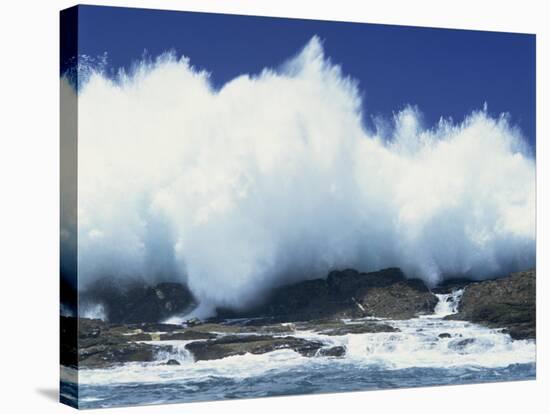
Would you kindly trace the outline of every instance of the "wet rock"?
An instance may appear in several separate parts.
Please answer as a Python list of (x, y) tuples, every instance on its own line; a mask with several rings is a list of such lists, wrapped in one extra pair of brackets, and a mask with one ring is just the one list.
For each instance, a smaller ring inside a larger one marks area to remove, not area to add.
[(419, 279), (398, 282), (386, 287), (378, 287), (368, 290), (361, 301), (367, 313), (374, 316), (395, 319), (409, 319), (421, 314), (429, 314), (433, 313), (438, 300)]
[(432, 313), (438, 300), (420, 279), (407, 279), (400, 269), (391, 268), (376, 272), (362, 273), (352, 269), (331, 272), (326, 279), (319, 279), (304, 281), (276, 289), (263, 304), (244, 311), (237, 311), (226, 309), (218, 309), (218, 315), (223, 318), (236, 318), (257, 317), (272, 318), (278, 322), (346, 318), (356, 318), (371, 316), (399, 319), (407, 319), (423, 313)]
[(92, 346), (79, 348), (79, 368), (105, 368), (129, 362), (150, 362), (155, 360), (155, 354), (163, 348), (147, 344), (130, 342), (132, 343), (105, 343)]
[(168, 340), (193, 340), (212, 339), (217, 337), (217, 335), (213, 333), (196, 331), (197, 330), (184, 330), (186, 331), (163, 334), (159, 334), (159, 340), (163, 341)]
[(156, 353), (163, 349), (168, 351), (170, 347), (163, 347), (139, 342), (137, 341), (151, 340), (151, 335), (143, 333), (141, 329), (119, 324), (109, 324), (97, 319), (91, 319), (79, 318), (77, 322), (78, 328), (78, 368), (105, 368), (129, 362), (147, 362), (154, 361)]
[(325, 348), (321, 348), (319, 351), (317, 355), (319, 356), (328, 357), (341, 357), (345, 356), (346, 351), (345, 347), (341, 346), (333, 346), (335, 347)]
[(98, 319), (89, 319), (79, 318), (78, 321), (78, 335), (79, 339), (97, 338), (101, 333), (102, 329), (106, 329), (106, 324), (102, 320)]
[(138, 333), (129, 335), (128, 338), (129, 340), (134, 341), (150, 341), (154, 340), (152, 335), (147, 333), (145, 333), (141, 332), (143, 333)]
[(82, 304), (102, 304), (108, 321), (112, 323), (125, 323), (158, 322), (179, 314), (183, 314), (192, 310), (198, 304), (187, 287), (179, 283), (160, 283), (153, 286), (136, 281), (121, 285), (114, 282), (110, 279), (101, 279), (81, 294)]
[(451, 277), (446, 279), (437, 286), (432, 289), (432, 292), (438, 294), (447, 294), (451, 293), (456, 290), (462, 289), (466, 286), (474, 282), (473, 280), (465, 277)]
[(534, 269), (529, 271), (514, 273), (504, 278), (473, 283), (465, 287), (461, 301), (458, 308), (458, 313), (447, 317), (448, 319), (465, 320), (495, 328), (503, 328), (515, 339), (524, 339), (535, 338), (536, 334), (536, 273)]
[(192, 318), (188, 320), (187, 319), (186, 324), (189, 328), (190, 327), (196, 326), (201, 324), (203, 322), (200, 319), (196, 318)]
[(241, 332), (241, 327), (237, 325), (229, 325), (221, 323), (213, 322), (206, 322), (202, 324), (192, 328), (196, 332), (209, 333), (220, 333), (224, 334), (239, 333)]
[(518, 323), (511, 325), (507, 328), (503, 329), (502, 333), (507, 333), (514, 339), (520, 340), (523, 339), (532, 339), (536, 338), (536, 327), (534, 323), (527, 322), (529, 323)]
[(282, 324), (274, 324), (269, 320), (265, 319), (260, 322), (256, 321), (252, 324), (230, 324), (218, 322), (205, 322), (198, 326), (193, 327), (193, 331), (209, 333), (222, 333), (226, 334), (231, 333), (237, 334), (252, 333), (265, 334), (269, 335), (287, 333), (292, 333), (295, 329), (293, 324), (284, 323)]
[(279, 334), (290, 333), (294, 332), (296, 328), (294, 324), (286, 323), (280, 324), (268, 324), (264, 326), (260, 325), (248, 325), (242, 326), (239, 330), (240, 333), (250, 333), (273, 334)]
[(467, 346), (472, 344), (475, 342), (475, 338), (466, 338), (449, 343), (449, 348), (450, 348), (456, 351), (463, 351)]
[(442, 338), (440, 339), (447, 338), (451, 338), (451, 334), (447, 333), (440, 333), (438, 336), (438, 338)]
[(180, 364), (177, 360), (171, 359), (169, 360), (165, 363), (165, 365), (172, 366), (179, 366)]
[(229, 335), (216, 339), (190, 343), (185, 346), (193, 355), (195, 361), (220, 359), (231, 356), (239, 355), (243, 355), (247, 353), (256, 354), (261, 354), (282, 349), (290, 349), (299, 353), (304, 356), (314, 356), (323, 345), (322, 343), (289, 336), (283, 337), (276, 337), (264, 335)]
[(66, 367), (77, 368), (78, 366), (78, 324), (77, 319), (73, 317), (61, 316), (60, 319), (60, 364)]
[[(137, 330), (141, 332), (150, 333), (167, 332), (171, 332), (180, 331), (184, 329), (184, 327), (180, 325), (167, 324), (159, 323), (141, 323), (135, 324), (119, 325), (121, 330)], [(111, 324), (110, 326), (116, 326)]]
[(399, 332), (399, 329), (383, 323), (374, 321), (368, 321), (353, 323), (345, 323), (339, 320), (334, 320), (330, 321), (312, 321), (300, 324), (298, 326), (300, 330), (311, 330), (323, 335), (332, 336), (338, 336), (350, 334), (377, 333), (386, 332)]

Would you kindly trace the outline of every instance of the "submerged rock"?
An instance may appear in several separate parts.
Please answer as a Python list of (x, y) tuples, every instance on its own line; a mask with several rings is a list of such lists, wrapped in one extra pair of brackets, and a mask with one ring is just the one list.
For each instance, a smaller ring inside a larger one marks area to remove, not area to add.
[(346, 351), (345, 347), (341, 346), (333, 346), (335, 347), (325, 348), (321, 348), (318, 352), (317, 356), (330, 357), (341, 357), (345, 356)]
[(514, 273), (504, 278), (473, 283), (466, 286), (456, 314), (448, 316), (447, 319), (465, 320), (495, 328), (502, 328), (515, 339), (536, 338), (536, 273), (534, 269), (529, 271)]
[(449, 344), (449, 348), (458, 351), (462, 351), (468, 346), (474, 343), (475, 343), (475, 338), (467, 338), (465, 339), (457, 340)]
[(229, 335), (216, 339), (191, 343), (186, 345), (186, 349), (190, 351), (194, 357), (195, 361), (219, 359), (231, 356), (239, 355), (243, 355), (247, 353), (256, 354), (261, 354), (282, 349), (290, 349), (299, 353), (304, 356), (314, 356), (323, 345), (322, 343), (289, 336), (283, 337), (278, 337), (263, 335)]

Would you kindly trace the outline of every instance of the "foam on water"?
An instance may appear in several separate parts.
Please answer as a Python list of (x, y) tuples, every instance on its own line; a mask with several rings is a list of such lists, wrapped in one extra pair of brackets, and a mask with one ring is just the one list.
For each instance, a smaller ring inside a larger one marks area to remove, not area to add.
[[(205, 380), (212, 377), (221, 377), (233, 379), (242, 379), (265, 374), (274, 374), (298, 368), (317, 370), (340, 364), (348, 364), (358, 367), (372, 367), (377, 369), (394, 370), (413, 368), (443, 368), (448, 369), (464, 367), (479, 368), (502, 368), (515, 364), (535, 363), (536, 349), (535, 340), (512, 340), (510, 336), (496, 329), (491, 329), (463, 321), (443, 320), (443, 316), (455, 312), (461, 291), (456, 291), (450, 294), (438, 295), (440, 301), (435, 314), (407, 320), (387, 320), (383, 322), (398, 328), (400, 332), (382, 333), (350, 334), (339, 336), (329, 336), (309, 331), (298, 331), (292, 336), (321, 342), (326, 346), (344, 346), (346, 350), (345, 358), (305, 357), (291, 350), (281, 350), (259, 355), (248, 354), (209, 361), (194, 362), (192, 355), (184, 348), (189, 341), (149, 341), (153, 344), (174, 346), (171, 352), (160, 352), (155, 363), (132, 363), (116, 368), (90, 370), (80, 370), (79, 375), (80, 384), (99, 385), (134, 383), (182, 383)], [(170, 359), (176, 359), (180, 364), (173, 366), (161, 365)], [(347, 323), (361, 323), (356, 320)]]
[(459, 289), (447, 294), (436, 294), (439, 301), (436, 305), (434, 312), (435, 316), (440, 317), (444, 317), (458, 312), (458, 307), (464, 291), (464, 289)]
[(169, 360), (175, 360), (182, 364), (189, 363), (189, 362), (193, 363), (194, 361), (192, 354), (185, 348), (187, 344), (194, 341), (171, 340), (173, 341), (145, 341), (148, 343), (160, 345), (169, 345), (173, 348), (170, 351), (164, 350), (159, 351), (156, 356), (156, 360), (166, 362)]

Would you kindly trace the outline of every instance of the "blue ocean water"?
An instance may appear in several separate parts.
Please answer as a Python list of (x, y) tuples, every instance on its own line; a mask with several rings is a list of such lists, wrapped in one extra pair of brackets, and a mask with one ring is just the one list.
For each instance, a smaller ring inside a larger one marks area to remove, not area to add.
[[(411, 368), (391, 370), (368, 367), (360, 368), (353, 364), (344, 364), (337, 363), (319, 370), (299, 368), (276, 372), (267, 372), (261, 375), (240, 379), (213, 376), (194, 381), (159, 383), (133, 383), (106, 385), (81, 385), (79, 392), (80, 408), (92, 408), (200, 401), (305, 394), (324, 393), (444, 385), (467, 384), (487, 382), (528, 380), (535, 379), (535, 364), (514, 364), (504, 368), (482, 369), (473, 367), (465, 368)], [(71, 383), (63, 383), (61, 392), (70, 393)]]

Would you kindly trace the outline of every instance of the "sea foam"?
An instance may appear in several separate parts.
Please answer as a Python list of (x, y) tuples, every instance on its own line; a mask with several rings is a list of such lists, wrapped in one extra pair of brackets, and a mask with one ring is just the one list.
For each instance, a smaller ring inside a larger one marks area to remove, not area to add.
[[(321, 40), (314, 36), (301, 52), (276, 68), (266, 68), (257, 75), (241, 75), (216, 90), (206, 72), (195, 69), (188, 58), (177, 59), (171, 54), (139, 63), (132, 72), (108, 77), (103, 69), (86, 70), (78, 93), (78, 229), (63, 229), (64, 233), (78, 232), (79, 282), (83, 288), (98, 277), (169, 279), (184, 280), (208, 312), (218, 306), (243, 307), (277, 285), (326, 275), (332, 269), (353, 267), (365, 272), (395, 265), (432, 285), (452, 274), (483, 278), (535, 265), (535, 162), (518, 129), (511, 125), (507, 116), (491, 117), (484, 107), (457, 123), (443, 118), (436, 126), (424, 127), (418, 107), (397, 108), (389, 129), (369, 131), (362, 122), (369, 110), (362, 103), (360, 86), (324, 54)], [(67, 76), (62, 81), (63, 91), (74, 89)]]

